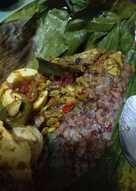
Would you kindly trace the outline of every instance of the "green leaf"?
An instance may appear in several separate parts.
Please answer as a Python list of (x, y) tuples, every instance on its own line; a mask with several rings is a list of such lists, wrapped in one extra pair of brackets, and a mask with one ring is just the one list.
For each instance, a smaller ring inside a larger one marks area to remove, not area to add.
[(127, 89), (126, 96), (127, 98), (136, 94), (136, 77), (135, 73), (134, 73), (129, 82), (128, 88)]
[(6, 17), (4, 17), (1, 21), (0, 19), (0, 23), (3, 22), (7, 23), (8, 22), (12, 22), (18, 20), (26, 20), (30, 19), (33, 15), (40, 12), (44, 9), (46, 9), (46, 6), (43, 4), (48, 0), (39, 0), (41, 1), (33, 0), (27, 0), (23, 1), (20, 5), (19, 3), (19, 7), (15, 9), (8, 12), (7, 11)]
[(120, 19), (115, 13), (109, 12), (107, 14), (103, 14), (96, 18), (92, 19), (89, 23), (87, 27), (87, 30), (91, 32), (105, 32), (110, 31), (115, 24), (120, 21)]
[(34, 39), (34, 42), (36, 47), (36, 51), (35, 53), (37, 57), (39, 57), (47, 59), (51, 59), (55, 57), (57, 57), (64, 53), (68, 48), (68, 47), (65, 41), (64, 34), (66, 26), (69, 20), (69, 14), (65, 11), (57, 9), (53, 9), (48, 12), (47, 16), (44, 15), (41, 19), (40, 22), (39, 27), (36, 33), (36, 35)]
[(75, 20), (71, 20), (67, 25), (66, 31), (67, 30), (68, 31), (72, 31), (84, 29), (86, 24), (86, 21), (82, 19), (73, 19)]
[(136, 68), (136, 45), (133, 45), (129, 50), (126, 56), (126, 63), (128, 63), (134, 65)]
[(77, 50), (85, 41), (87, 36), (87, 32), (84, 30), (79, 30), (81, 31), (67, 32), (65, 34), (66, 38), (65, 38), (67, 46), (68, 46), (68, 49), (66, 53), (64, 54), (69, 55), (70, 55), (74, 54)]
[(123, 22), (120, 27), (120, 50), (125, 54), (129, 53), (128, 52), (131, 48), (134, 41), (134, 35), (132, 35), (130, 31), (129, 31), (127, 26), (126, 26), (124, 22)]
[(106, 34), (102, 32), (93, 32), (95, 33), (91, 33), (88, 40), (86, 45), (86, 49), (88, 50), (92, 48), (96, 48), (98, 44), (98, 41), (99, 43), (102, 38), (103, 40), (103, 38)]
[(83, 10), (87, 8), (89, 4), (89, 0), (66, 0), (67, 5), (68, 5), (72, 12), (78, 12)]
[(38, 70), (39, 68), (39, 63), (37, 59), (34, 55), (35, 54), (30, 54), (30, 56), (29, 60), (27, 64), (27, 68), (30, 68)]
[(119, 50), (119, 46), (120, 32), (120, 27), (121, 26), (117, 25), (102, 39), (98, 45), (98, 47), (103, 49), (111, 51), (115, 51)]
[(118, 14), (121, 19), (129, 19), (127, 18), (131, 17), (132, 14), (135, 13), (136, 9), (136, 4), (131, 2), (132, 1), (126, 0), (116, 0), (118, 1), (114, 1), (118, 3), (115, 3), (112, 9), (112, 11), (113, 11)]

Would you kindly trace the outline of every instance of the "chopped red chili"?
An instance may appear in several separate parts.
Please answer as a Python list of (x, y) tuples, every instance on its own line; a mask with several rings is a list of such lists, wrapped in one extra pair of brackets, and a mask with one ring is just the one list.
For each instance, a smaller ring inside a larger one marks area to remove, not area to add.
[(75, 102), (73, 101), (66, 103), (63, 107), (62, 109), (64, 113), (66, 113), (72, 110), (75, 106)]

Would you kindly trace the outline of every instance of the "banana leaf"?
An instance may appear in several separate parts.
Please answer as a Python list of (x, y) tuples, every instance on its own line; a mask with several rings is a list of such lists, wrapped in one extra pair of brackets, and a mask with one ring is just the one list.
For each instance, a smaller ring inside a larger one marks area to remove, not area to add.
[(42, 11), (42, 10), (46, 9), (46, 3), (45, 5), (46, 0), (42, 0), (38, 1), (34, 0), (22, 0), (24, 1), (20, 1), (16, 4), (16, 8), (13, 9), (8, 11), (2, 12), (5, 16), (0, 19), (0, 23), (5, 22), (3, 23), (12, 22), (18, 20), (24, 20), (29, 19), (35, 14)]
[(88, 49), (93, 48), (97, 47), (98, 42), (100, 42), (102, 38), (103, 39), (106, 35), (108, 33), (100, 32), (93, 32), (95, 33), (91, 33), (89, 36), (87, 43), (85, 47), (86, 50), (90, 50)]
[(35, 53), (36, 57), (42, 58), (48, 60), (50, 60), (56, 57), (66, 54), (72, 54), (76, 52), (76, 51), (86, 39), (87, 33), (85, 30), (79, 30), (69, 31), (68, 24), (70, 27), (70, 16), (67, 11), (57, 9), (53, 9), (48, 12), (47, 16), (43, 15), (43, 17), (42, 17), (34, 39), (34, 43), (36, 48)]
[[(128, 15), (126, 18), (120, 15), (117, 11), (116, 15), (114, 12), (115, 11), (107, 13), (105, 17), (103, 16), (105, 15), (100, 15), (100, 16), (92, 20), (87, 27), (88, 30), (90, 30), (90, 36), (87, 43), (86, 48), (87, 49), (91, 47), (98, 47), (103, 48), (107, 50), (118, 50), (122, 51), (125, 55), (130, 55), (129, 51), (133, 48), (134, 38), (135, 24), (136, 14), (134, 10), (133, 12), (133, 6), (131, 6), (130, 5), (129, 10), (131, 13), (130, 17), (128, 19)], [(127, 15), (128, 8), (126, 7), (124, 7), (124, 12), (125, 10)], [(119, 7), (117, 10), (119, 11)], [(132, 3), (129, 4), (132, 5)], [(132, 12), (131, 10), (132, 8)]]
[(39, 27), (37, 31), (36, 35), (34, 39), (34, 44), (35, 42), (36, 49), (35, 53), (37, 57), (45, 58), (48, 59), (52, 59), (50, 58), (59, 56), (65, 52), (68, 48), (68, 47), (65, 41), (64, 34), (66, 26), (69, 20), (69, 14), (65, 11), (56, 9), (52, 9), (54, 10), (49, 11), (46, 18), (44, 14), (40, 21)]
[(66, 2), (68, 6), (71, 10), (73, 12), (78, 12), (83, 10), (87, 8), (89, 4), (89, 0), (66, 0)]
[(93, 32), (107, 32), (111, 30), (116, 23), (120, 21), (120, 17), (116, 14), (113, 12), (106, 12), (108, 13), (104, 13), (98, 17), (91, 20), (88, 25), (87, 28), (88, 31)]
[(108, 35), (104, 37), (100, 42), (99, 44), (98, 42), (98, 47), (100, 48), (104, 48), (102, 49), (113, 51), (111, 50), (116, 51), (119, 49), (120, 31), (120, 26), (118, 25), (114, 27), (113, 30), (112, 30), (107, 34)]
[[(1, 32), (0, 39), (0, 71), (1, 81), (0, 79), (1, 83), (9, 73), (16, 68), (23, 67), (27, 62), (28, 56), (29, 58), (30, 49), (31, 45), (30, 38), (33, 33), (34, 27), (33, 29), (33, 25), (31, 25), (33, 21), (32, 20), (28, 22), (20, 22), (7, 24), (3, 24), (0, 28), (0, 34)], [(28, 23), (31, 27), (31, 31), (27, 26)]]
[[(27, 10), (25, 13), (25, 7), (24, 10), (22, 9), (13, 14), (8, 19), (12, 18), (10, 22), (6, 20), (3, 21), (0, 26), (0, 70), (1, 82), (5, 79), (8, 74), (13, 70), (27, 65), (27, 64), (31, 62), (32, 63), (34, 59), (34, 55), (32, 54), (33, 50), (33, 47), (32, 38), (34, 35), (36, 30), (38, 18), (38, 15), (41, 9), (36, 13), (34, 8), (33, 12), (33, 16), (27, 17)], [(26, 13), (26, 18), (22, 17), (22, 10), (23, 10), (25, 16)], [(26, 11), (29, 5), (30, 4), (26, 5)], [(16, 17), (13, 16), (17, 15), (16, 16)]]
[(134, 34), (133, 34), (129, 31), (127, 25), (126, 27), (125, 23), (121, 23), (120, 28), (121, 26), (120, 33), (120, 50), (125, 54), (129, 53), (128, 52), (131, 48), (133, 44), (134, 40)]
[(134, 44), (129, 50), (126, 56), (126, 62), (132, 64), (135, 68), (136, 70), (136, 45)]
[(130, 18), (133, 13), (135, 13), (136, 9), (136, 5), (133, 1), (129, 0), (118, 0), (116, 1), (115, 1), (113, 5), (112, 10), (113, 11), (119, 15), (121, 19), (126, 19)]
[[(72, 31), (67, 28), (67, 24), (72, 25), (69, 21), (70, 17), (66, 11), (62, 10), (54, 9), (48, 12), (48, 15), (46, 10), (46, 6), (44, 7), (45, 1), (40, 1), (38, 2), (34, 1), (32, 2), (36, 9), (33, 9), (33, 7), (31, 3), (24, 6), (20, 9), (15, 11), (1, 23), (0, 29), (1, 33), (0, 40), (0, 51), (1, 59), (0, 57), (1, 69), (1, 82), (7, 76), (10, 71), (16, 68), (25, 66), (33, 68), (38, 69), (39, 65), (38, 61), (36, 57), (46, 58), (51, 59), (49, 58), (54, 58), (63, 54), (72, 54), (77, 51), (79, 47), (83, 44), (87, 37), (87, 33), (85, 30), (81, 30), (81, 25), (72, 30)], [(33, 10), (31, 13), (29, 9), (30, 6)], [(38, 18), (41, 13), (41, 19)], [(22, 12), (24, 15), (25, 17), (22, 16)]]
[(87, 23), (84, 19), (73, 19), (75, 20), (71, 20), (67, 25), (66, 30), (70, 32), (71, 31), (84, 30)]
[(101, 10), (104, 10), (111, 7), (113, 4), (115, 0), (107, 1), (109, 0), (100, 0), (102, 1), (96, 0), (65, 0), (65, 1), (67, 5), (71, 11), (72, 13), (83, 12), (81, 11), (85, 12), (85, 11), (89, 13), (91, 9), (92, 12), (95, 8), (96, 9), (98, 13), (100, 9)]
[(122, 22), (118, 24), (103, 38), (100, 42), (99, 41), (97, 46), (101, 48), (103, 48), (107, 50), (119, 50), (121, 51), (126, 55), (133, 45), (134, 41), (134, 33), (131, 33), (128, 28), (126, 24), (123, 22)]
[(87, 37), (87, 32), (85, 30), (81, 30), (79, 31), (67, 32), (65, 33), (66, 37), (66, 42), (68, 46), (68, 49), (65, 54), (67, 55), (71, 55), (75, 53), (78, 49), (85, 41)]

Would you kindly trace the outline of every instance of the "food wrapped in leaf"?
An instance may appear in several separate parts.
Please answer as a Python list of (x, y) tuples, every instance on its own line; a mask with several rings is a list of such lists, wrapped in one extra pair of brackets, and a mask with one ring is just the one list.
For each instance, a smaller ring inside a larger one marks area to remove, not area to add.
[[(60, 187), (68, 184), (95, 166), (97, 161), (102, 156), (104, 152), (112, 143), (111, 138), (115, 123), (116, 118), (123, 102), (123, 97), (132, 71), (130, 65), (124, 63), (123, 56), (120, 52), (109, 53), (98, 49), (95, 49), (69, 57), (59, 58), (52, 61), (54, 64), (72, 66), (79, 65), (86, 66), (82, 75), (77, 76), (67, 71), (60, 76), (55, 76), (50, 79), (50, 84), (48, 88), (48, 100), (45, 105), (35, 117), (35, 124), (41, 128), (43, 134), (47, 134), (48, 138), (49, 156), (48, 163), (50, 171), (49, 176), (49, 185), (55, 189), (56, 189), (56, 186)], [(52, 184), (53, 180), (55, 184)]]
[[(110, 53), (99, 49), (94, 49), (68, 57), (54, 59), (51, 63), (63, 68), (64, 73), (60, 74), (44, 76), (40, 74), (36, 70), (28, 68), (23, 68), (12, 72), (1, 86), (0, 91), (0, 99), (1, 103), (0, 112), (0, 118), (9, 129), (12, 135), (15, 136), (18, 141), (23, 141), (27, 143), (31, 151), (31, 162), (36, 161), (39, 157), (43, 147), (42, 138), (42, 134), (48, 137), (48, 161), (43, 156), (47, 153), (43, 153), (40, 161), (35, 164), (39, 172), (40, 173), (34, 173), (34, 177), (38, 176), (42, 176), (38, 182), (45, 184), (44, 175), (45, 168), (40, 168), (43, 166), (49, 167), (48, 181), (50, 186), (60, 186), (60, 180), (64, 179), (61, 186), (67, 185), (67, 178), (71, 182), (96, 165), (96, 161), (101, 157), (106, 149), (111, 143), (111, 138), (116, 117), (123, 102), (123, 97), (131, 72), (131, 68), (128, 64), (124, 64), (121, 52)], [(73, 73), (68, 70), (64, 70), (64, 68), (75, 68), (78, 66), (84, 69), (79, 73)]]

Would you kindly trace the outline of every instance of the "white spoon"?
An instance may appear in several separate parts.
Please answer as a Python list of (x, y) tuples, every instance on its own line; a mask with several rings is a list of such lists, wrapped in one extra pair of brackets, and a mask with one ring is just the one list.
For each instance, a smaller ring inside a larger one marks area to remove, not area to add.
[(126, 102), (125, 104), (121, 115), (119, 124), (120, 140), (124, 153), (127, 159), (132, 165), (136, 166), (136, 96), (131, 96)]

